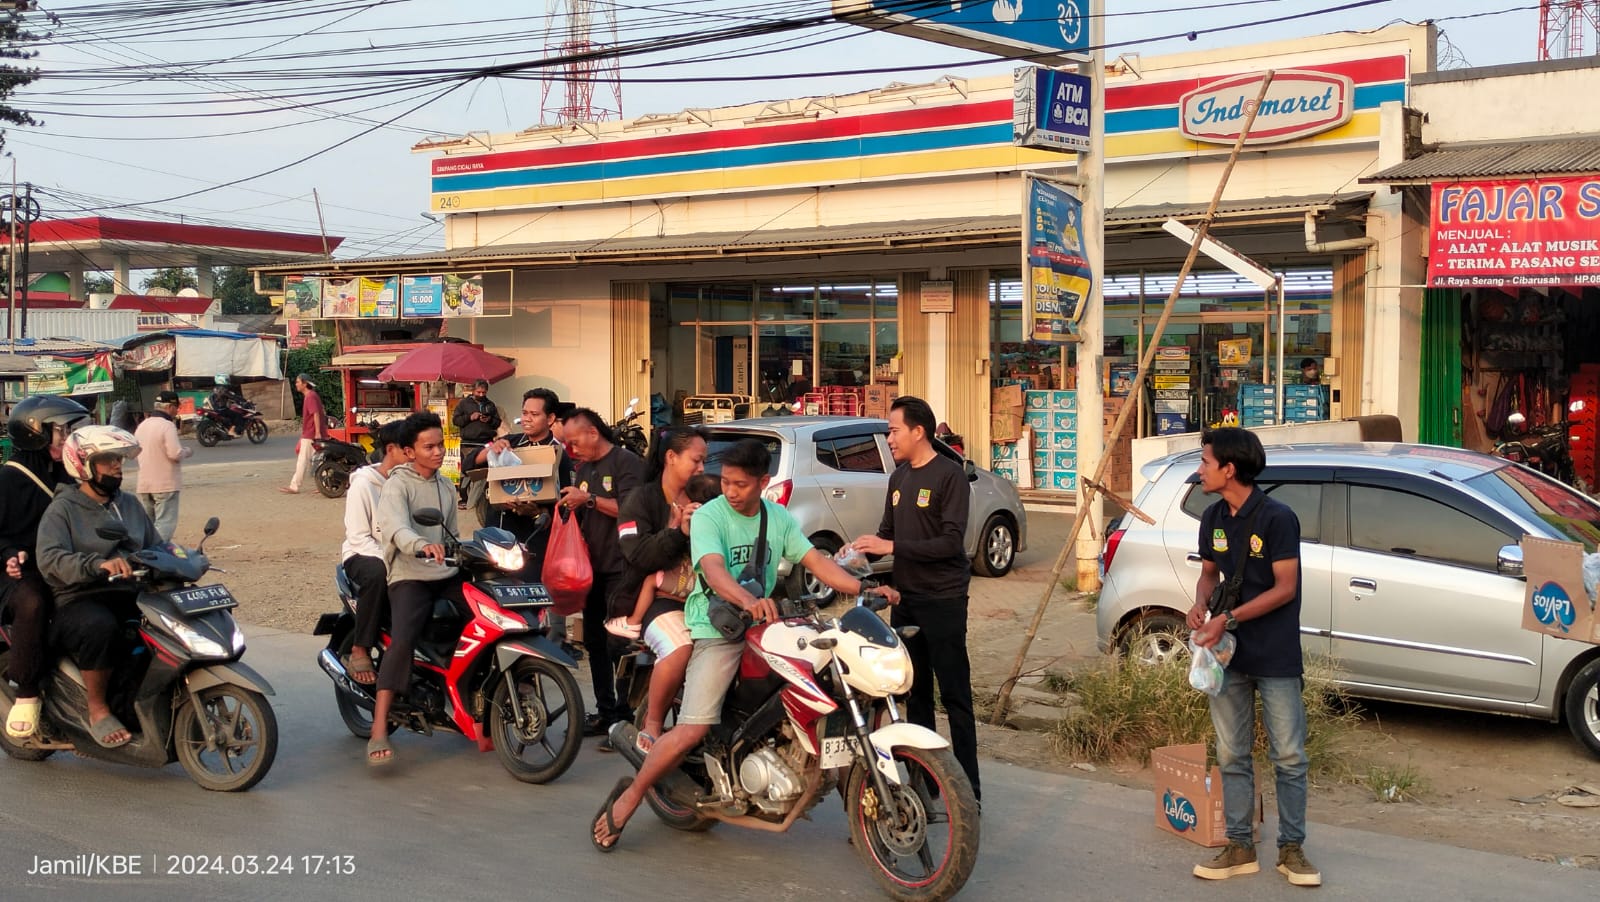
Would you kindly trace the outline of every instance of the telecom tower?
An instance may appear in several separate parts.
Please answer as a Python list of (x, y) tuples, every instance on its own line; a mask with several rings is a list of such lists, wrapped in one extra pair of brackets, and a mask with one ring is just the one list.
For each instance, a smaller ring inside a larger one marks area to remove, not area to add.
[(612, 54), (618, 42), (615, 5), (594, 0), (549, 0), (549, 16), (545, 37), (546, 56), (564, 61), (546, 69), (541, 85), (541, 124), (568, 124), (621, 118), (621, 91), (618, 60)]
[(1539, 60), (1575, 58), (1600, 52), (1600, 0), (1541, 0), (1540, 13)]

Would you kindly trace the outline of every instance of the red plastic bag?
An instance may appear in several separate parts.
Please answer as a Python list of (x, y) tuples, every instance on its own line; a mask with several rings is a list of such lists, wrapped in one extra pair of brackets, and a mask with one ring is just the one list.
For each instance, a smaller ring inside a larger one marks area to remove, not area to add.
[(553, 609), (557, 615), (567, 616), (580, 612), (593, 583), (593, 571), (586, 543), (576, 516), (558, 507), (553, 514), (542, 574), (544, 584), (554, 603)]

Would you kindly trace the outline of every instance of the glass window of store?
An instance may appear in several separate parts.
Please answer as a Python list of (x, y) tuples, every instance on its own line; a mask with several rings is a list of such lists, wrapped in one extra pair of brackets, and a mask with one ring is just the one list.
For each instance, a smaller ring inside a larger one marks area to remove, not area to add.
[[(674, 374), (684, 370), (677, 358), (693, 345), (695, 361), (693, 392), (750, 396), (759, 404), (796, 402), (806, 395), (838, 388), (859, 389), (875, 382), (892, 381), (890, 360), (899, 353), (897, 323), (898, 277), (892, 274), (830, 278), (785, 279), (752, 283), (672, 283), (665, 286), (670, 306)], [(681, 384), (674, 389), (692, 390)]]

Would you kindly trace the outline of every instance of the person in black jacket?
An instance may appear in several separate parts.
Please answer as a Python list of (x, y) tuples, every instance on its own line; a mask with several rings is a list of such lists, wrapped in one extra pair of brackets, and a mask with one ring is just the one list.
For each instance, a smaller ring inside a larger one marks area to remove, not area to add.
[(967, 635), (970, 564), (965, 552), (965, 537), (970, 505), (970, 488), (962, 465), (940, 455), (930, 442), (937, 423), (930, 406), (922, 399), (903, 395), (890, 406), (888, 442), (897, 467), (890, 478), (883, 520), (876, 535), (858, 537), (852, 545), (864, 554), (894, 556), (893, 578), (902, 600), (891, 613), (891, 626), (919, 626), (917, 634), (905, 641), (913, 663), (914, 676), (907, 706), (908, 720), (934, 730), (934, 678), (949, 721), (952, 751), (969, 778), (975, 797), (981, 800)]
[(16, 700), (4, 726), (10, 739), (27, 739), (36, 731), (40, 707), (39, 695), (47, 632), (53, 605), (51, 594), (38, 569), (36, 550), (37, 529), (58, 485), (72, 482), (61, 462), (62, 447), (68, 432), (89, 420), (89, 411), (67, 397), (38, 395), (23, 400), (14, 407), (7, 426), (15, 453), (0, 471), (0, 556), (6, 573), (0, 580), (0, 597), (12, 613), (10, 661), (7, 675), (17, 686)]
[[(625, 598), (638, 597), (645, 584), (654, 584), (657, 572), (673, 570), (689, 559), (689, 534), (691, 517), (700, 505), (689, 498), (689, 481), (703, 473), (708, 444), (702, 431), (688, 427), (669, 430), (656, 442), (652, 455), (651, 480), (624, 498), (617, 517), (618, 537), (626, 568), (620, 595)], [(644, 729), (639, 734), (638, 747), (647, 754), (656, 737), (661, 735), (666, 708), (682, 683), (693, 643), (684, 619), (683, 601), (669, 598), (672, 588), (661, 586), (663, 590), (650, 605), (641, 622), (630, 630), (627, 616), (607, 621), (607, 631), (630, 638), (644, 637), (656, 659), (650, 682), (648, 707)]]
[[(495, 439), (502, 419), (494, 402), (487, 398), (489, 383), (480, 379), (474, 384), (473, 393), (462, 399), (456, 404), (452, 420), (460, 434), (461, 441), (460, 456), (462, 473), (471, 468), (466, 463), (478, 459), (483, 447)], [(472, 483), (462, 478), (458, 488), (458, 508), (464, 510), (468, 502), (468, 493)]]

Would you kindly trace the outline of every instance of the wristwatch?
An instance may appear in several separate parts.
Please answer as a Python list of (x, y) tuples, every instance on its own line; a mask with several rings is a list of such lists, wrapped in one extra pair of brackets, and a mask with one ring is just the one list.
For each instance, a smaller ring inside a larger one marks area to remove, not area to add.
[(596, 497), (591, 494), (589, 494), (584, 506), (591, 509), (596, 507)]
[(1232, 631), (1236, 629), (1238, 625), (1238, 621), (1233, 612), (1229, 611), (1224, 614), (1224, 626), (1226, 631)]

